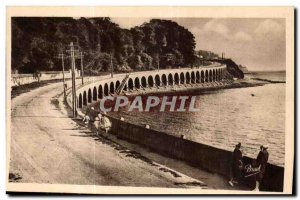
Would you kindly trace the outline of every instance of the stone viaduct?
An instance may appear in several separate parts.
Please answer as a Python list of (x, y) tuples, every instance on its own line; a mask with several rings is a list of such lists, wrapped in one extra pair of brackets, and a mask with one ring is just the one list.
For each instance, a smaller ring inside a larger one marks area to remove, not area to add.
[[(223, 80), (225, 76), (226, 70), (226, 65), (222, 65), (218, 64), (219, 65), (206, 66), (208, 67), (191, 68), (169, 69), (148, 71), (136, 72), (130, 73), (128, 78), (124, 80), (126, 80), (125, 85), (123, 91), (130, 93), (136, 91), (154, 88), (159, 89), (163, 87), (166, 88), (171, 88), (175, 86), (186, 85), (186, 86), (195, 87), (197, 84), (213, 82), (217, 82)], [(109, 76), (105, 76), (100, 79), (78, 87), (76, 94), (77, 102), (77, 108), (81, 108), (99, 100), (106, 96), (110, 95), (114, 95), (116, 90), (121, 84), (126, 75), (127, 74), (115, 74), (113, 78)]]

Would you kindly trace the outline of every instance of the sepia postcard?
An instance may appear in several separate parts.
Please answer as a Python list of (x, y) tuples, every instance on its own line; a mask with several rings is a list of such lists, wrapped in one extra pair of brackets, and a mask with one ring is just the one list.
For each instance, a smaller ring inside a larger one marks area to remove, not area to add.
[(7, 123), (6, 192), (11, 193), (19, 192), (69, 194), (162, 194), (185, 195), (193, 194), (266, 195), (292, 194), (294, 167), (294, 7), (31, 7), (6, 7), (7, 36), (6, 48), (6, 111)]

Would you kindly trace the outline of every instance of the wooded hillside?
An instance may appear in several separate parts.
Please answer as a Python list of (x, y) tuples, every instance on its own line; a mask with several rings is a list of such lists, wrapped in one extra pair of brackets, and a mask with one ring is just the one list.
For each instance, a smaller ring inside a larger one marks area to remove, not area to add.
[[(112, 55), (112, 60), (115, 71), (125, 72), (130, 71), (148, 70), (160, 68), (173, 68), (189, 66), (195, 62), (195, 40), (193, 34), (187, 29), (170, 20), (165, 20), (153, 19), (149, 22), (129, 30), (120, 28), (119, 25), (111, 21), (110, 18), (83, 18), (77, 19), (66, 17), (14, 17), (12, 20), (12, 70), (21, 73), (32, 73), (42, 70), (61, 70), (61, 60), (57, 58), (58, 54), (62, 52), (66, 53), (69, 44), (72, 42), (80, 47), (84, 55), (85, 74), (96, 74), (110, 70), (110, 55)], [(66, 70), (70, 68), (70, 59), (65, 59)], [(80, 68), (80, 59), (76, 67)]]

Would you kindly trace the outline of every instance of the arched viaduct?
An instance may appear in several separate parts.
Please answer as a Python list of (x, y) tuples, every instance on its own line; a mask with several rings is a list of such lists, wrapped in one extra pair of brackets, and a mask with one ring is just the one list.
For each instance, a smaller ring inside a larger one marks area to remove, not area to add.
[[(226, 65), (221, 65), (217, 66), (213, 66), (190, 69), (192, 68), (171, 69), (167, 69), (158, 71), (153, 71), (135, 72), (130, 74), (127, 80), (123, 91), (131, 92), (134, 91), (142, 90), (146, 88), (156, 88), (158, 89), (162, 87), (165, 88), (183, 85), (193, 87), (197, 84), (213, 82), (217, 82), (223, 80), (226, 69)], [(120, 85), (126, 74), (115, 74), (113, 78), (108, 77), (98, 81), (82, 86), (77, 89), (77, 96), (76, 94), (77, 102), (77, 108), (81, 108), (99, 100), (106, 96), (115, 94), (116, 90)]]

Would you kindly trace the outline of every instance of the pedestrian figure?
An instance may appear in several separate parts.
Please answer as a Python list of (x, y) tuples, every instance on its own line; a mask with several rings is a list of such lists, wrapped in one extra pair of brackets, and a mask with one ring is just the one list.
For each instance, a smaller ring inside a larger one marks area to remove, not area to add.
[(263, 152), (265, 156), (265, 164), (267, 164), (269, 156), (268, 150), (267, 152), (268, 147), (269, 146), (265, 145), (263, 147)]
[(229, 183), (233, 188), (234, 184), (238, 184), (239, 179), (240, 181), (241, 174), (243, 167), (242, 154), (241, 147), (241, 143), (238, 143), (235, 147), (234, 151), (233, 151), (231, 167), (231, 181), (230, 179)]
[(90, 113), (90, 109), (88, 108), (87, 107), (86, 112), (84, 116), (82, 121), (86, 124), (88, 124), (90, 120), (90, 115), (89, 117)]
[(110, 119), (106, 116), (106, 112), (104, 112), (101, 117), (100, 123), (99, 124), (101, 129), (105, 131), (105, 133), (104, 137), (107, 137), (108, 132), (111, 128), (111, 124), (112, 126)]
[(93, 122), (95, 121), (98, 116), (98, 112), (93, 108), (95, 107), (91, 107), (90, 116), (89, 114), (90, 118), (90, 121)]
[(90, 121), (93, 122), (95, 121), (95, 117), (97, 116), (94, 116), (98, 113), (94, 110), (94, 107), (89, 108), (91, 109), (87, 108), (86, 113), (83, 119), (83, 122), (88, 125)]
[(107, 135), (108, 132), (111, 128), (111, 122), (109, 118), (105, 115), (107, 113), (104, 113), (103, 119), (102, 117), (104, 128)]
[(100, 128), (101, 130), (102, 117), (103, 117), (101, 113), (102, 112), (99, 112), (97, 118), (95, 120), (96, 134), (98, 137), (99, 133)]
[[(257, 156), (255, 165), (257, 165), (254, 167), (258, 167), (261, 171), (261, 165), (264, 159), (263, 149), (263, 145), (261, 145), (260, 148), (260, 150)], [(259, 172), (256, 176), (256, 189), (255, 187), (254, 191), (259, 191), (259, 187), (260, 181), (261, 176)]]
[(256, 160), (257, 166), (258, 168), (259, 166), (260, 172), (257, 174), (256, 179), (256, 189), (255, 187), (254, 191), (259, 191), (259, 188), (262, 183), (262, 182), (265, 172), (268, 160), (269, 154), (267, 150), (268, 149), (267, 145), (261, 145), (260, 148), (260, 152), (259, 152)]

